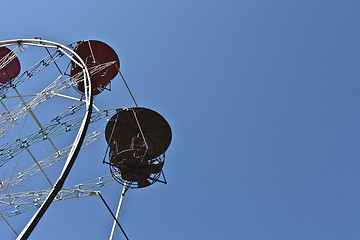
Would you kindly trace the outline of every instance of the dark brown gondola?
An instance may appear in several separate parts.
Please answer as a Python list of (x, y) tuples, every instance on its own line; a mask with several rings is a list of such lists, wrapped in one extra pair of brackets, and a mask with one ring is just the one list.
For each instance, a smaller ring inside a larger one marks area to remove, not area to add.
[(121, 111), (114, 115), (108, 122), (105, 131), (105, 137), (110, 149), (109, 162), (111, 172), (114, 178), (122, 184), (129, 183), (131, 188), (140, 188), (148, 186), (158, 181), (166, 183), (166, 180), (160, 180), (160, 175), (163, 174), (162, 169), (164, 165), (165, 156), (165, 152), (168, 148), (170, 144), (172, 136), (171, 129), (167, 121), (161, 115), (154, 111), (146, 108), (136, 107)]

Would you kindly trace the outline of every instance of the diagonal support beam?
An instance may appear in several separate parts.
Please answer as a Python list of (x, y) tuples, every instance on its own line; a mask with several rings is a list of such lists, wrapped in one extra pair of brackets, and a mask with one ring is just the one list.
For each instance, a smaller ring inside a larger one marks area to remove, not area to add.
[[(44, 131), (44, 129), (39, 121), (31, 109), (26, 103), (16, 88), (14, 86), (14, 89), (24, 105), (35, 121), (41, 130)], [(55, 150), (58, 155), (60, 155), (60, 153), (59, 152), (50, 138), (48, 138), (49, 141)]]
[(0, 212), (1, 217), (3, 218), (8, 225), (16, 235), (17, 237), (18, 235), (18, 234), (8, 221), (2, 213)]
[(48, 177), (39, 163), (31, 152), (28, 147), (25, 147), (25, 148), (35, 162), (38, 167), (41, 171), (51, 186), (52, 188), (53, 186), (53, 185)]

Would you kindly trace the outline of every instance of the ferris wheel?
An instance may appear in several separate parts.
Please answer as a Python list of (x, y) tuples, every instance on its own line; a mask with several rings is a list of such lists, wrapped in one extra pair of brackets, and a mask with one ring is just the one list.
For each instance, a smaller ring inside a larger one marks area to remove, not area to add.
[[(108, 89), (118, 72), (127, 85), (119, 69), (120, 65), (119, 58), (113, 49), (105, 43), (95, 40), (81, 41), (65, 46), (59, 43), (43, 40), (39, 37), (34, 39), (19, 39), (0, 42), (0, 102), (2, 109), (0, 113), (0, 224), (4, 221), (19, 239), (27, 239), (46, 210), (52, 202), (100, 194), (99, 189), (117, 181), (124, 186), (117, 212), (111, 234), (112, 239), (116, 222), (125, 235), (117, 220), (123, 196), (129, 188), (144, 188), (156, 182), (167, 183), (162, 169), (164, 164), (165, 152), (171, 141), (171, 130), (166, 120), (153, 110), (138, 107), (133, 97), (136, 107), (128, 108), (99, 109), (93, 101), (96, 96)], [(102, 161), (110, 167), (109, 175), (98, 176), (70, 187), (62, 188), (80, 150), (100, 139), (105, 139), (108, 145), (108, 159)], [(38, 209), (21, 233), (11, 225), (8, 219)], [(99, 121), (108, 121), (106, 128)]]

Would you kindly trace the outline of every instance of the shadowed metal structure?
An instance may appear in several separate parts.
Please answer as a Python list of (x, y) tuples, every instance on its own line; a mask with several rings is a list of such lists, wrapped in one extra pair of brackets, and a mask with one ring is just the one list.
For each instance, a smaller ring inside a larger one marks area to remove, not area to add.
[[(146, 187), (158, 181), (167, 183), (162, 170), (165, 159), (165, 152), (170, 144), (172, 136), (171, 129), (167, 121), (161, 115), (154, 111), (146, 108), (138, 107), (123, 110), (117, 113), (109, 120), (105, 130), (105, 134), (106, 140), (110, 149), (109, 158), (110, 171), (114, 178), (120, 183), (130, 188), (141, 188)], [(163, 180), (159, 179), (162, 174)]]

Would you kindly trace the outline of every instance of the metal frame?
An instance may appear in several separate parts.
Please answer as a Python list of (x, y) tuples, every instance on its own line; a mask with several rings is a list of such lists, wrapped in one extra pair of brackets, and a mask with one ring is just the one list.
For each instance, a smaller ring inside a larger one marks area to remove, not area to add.
[[(81, 68), (84, 79), (84, 85), (85, 92), (84, 92), (86, 107), (86, 111), (85, 115), (67, 159), (60, 176), (44, 202), (40, 208), (19, 235), (17, 239), (27, 239), (30, 235), (46, 211), (61, 189), (74, 163), (79, 152), (87, 130), (92, 111), (93, 96), (89, 71), (84, 62), (76, 52), (65, 46), (55, 42), (38, 39), (18, 39), (14, 40), (0, 41), (0, 47), (13, 46), (31, 46), (49, 48), (57, 49), (63, 54), (65, 55)], [(50, 60), (54, 61), (53, 56)], [(10, 82), (10, 87), (12, 87)]]
[[(128, 189), (133, 189), (138, 188), (137, 183), (127, 181), (122, 178), (121, 173), (116, 164), (111, 163), (111, 161), (107, 162), (108, 161), (104, 161), (102, 162), (109, 165), (111, 174), (116, 181), (127, 188)], [(155, 183), (156, 182), (167, 184), (163, 170), (162, 170), (158, 173), (152, 174), (146, 179), (150, 180), (151, 185)], [(165, 161), (165, 153), (163, 153), (163, 154), (153, 159), (152, 158), (152, 162), (164, 163)], [(138, 151), (135, 149), (128, 149), (118, 153), (120, 154), (124, 152), (134, 151)], [(163, 179), (164, 180), (159, 179), (162, 175)]]
[[(40, 190), (28, 192), (24, 192), (15, 194), (6, 194), (0, 195), (0, 206), (9, 206), (2, 211), (3, 217), (11, 217), (39, 208), (44, 201), (47, 195), (50, 193), (51, 189), (49, 190)], [(64, 200), (82, 197), (96, 195), (99, 189), (115, 182), (115, 180), (109, 173), (108, 175), (102, 176), (62, 190), (59, 192), (53, 202)]]

